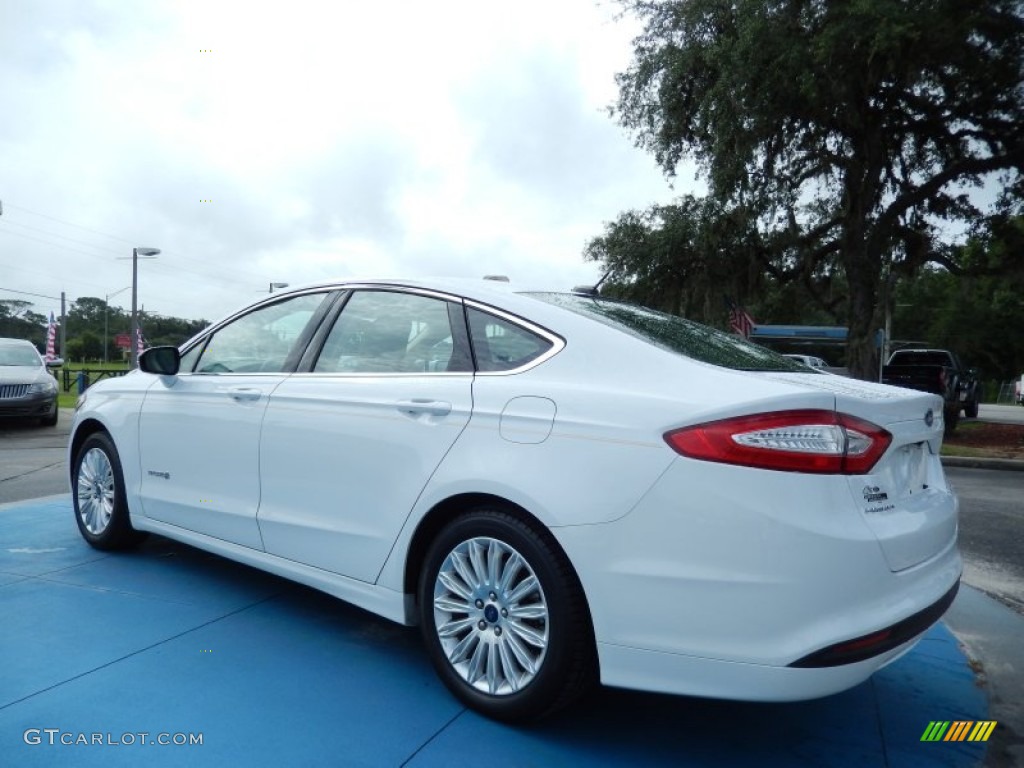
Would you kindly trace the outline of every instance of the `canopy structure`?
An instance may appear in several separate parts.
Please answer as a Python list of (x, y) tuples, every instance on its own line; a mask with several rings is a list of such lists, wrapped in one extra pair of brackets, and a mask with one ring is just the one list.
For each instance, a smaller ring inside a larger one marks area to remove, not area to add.
[[(751, 339), (757, 341), (806, 341), (841, 344), (846, 342), (848, 332), (848, 328), (839, 326), (811, 326), (789, 325), (756, 325), (751, 334)], [(880, 329), (875, 333), (876, 346), (881, 348), (884, 338), (884, 332)]]

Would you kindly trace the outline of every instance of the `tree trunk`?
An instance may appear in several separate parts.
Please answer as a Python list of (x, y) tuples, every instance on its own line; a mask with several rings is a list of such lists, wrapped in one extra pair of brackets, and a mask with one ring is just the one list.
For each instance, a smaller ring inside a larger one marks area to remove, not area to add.
[(864, 251), (864, 243), (846, 252), (845, 264), (849, 290), (848, 313), (847, 367), (854, 378), (878, 381), (879, 352), (876, 347), (876, 330), (874, 326), (875, 307), (877, 292), (878, 269), (872, 268), (872, 260)]

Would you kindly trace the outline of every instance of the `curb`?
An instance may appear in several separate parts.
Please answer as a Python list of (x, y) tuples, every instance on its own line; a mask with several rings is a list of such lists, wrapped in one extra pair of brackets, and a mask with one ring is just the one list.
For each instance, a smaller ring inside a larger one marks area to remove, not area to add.
[(1024, 460), (993, 458), (954, 456), (941, 456), (941, 461), (944, 467), (974, 468), (1019, 471), (1024, 471)]

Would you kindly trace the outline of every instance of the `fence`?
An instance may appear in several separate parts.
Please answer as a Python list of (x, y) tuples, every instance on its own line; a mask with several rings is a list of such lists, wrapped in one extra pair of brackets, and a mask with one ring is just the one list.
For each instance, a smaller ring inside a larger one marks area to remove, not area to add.
[(78, 376), (84, 375), (83, 389), (104, 378), (111, 377), (116, 377), (125, 375), (128, 371), (124, 370), (86, 369), (72, 370), (64, 367), (61, 371), (62, 377), (63, 391), (67, 392), (72, 391), (73, 387), (78, 387)]
[(996, 404), (1015, 404), (1017, 402), (1017, 387), (1020, 382), (1020, 378), (999, 383), (999, 390), (996, 399)]

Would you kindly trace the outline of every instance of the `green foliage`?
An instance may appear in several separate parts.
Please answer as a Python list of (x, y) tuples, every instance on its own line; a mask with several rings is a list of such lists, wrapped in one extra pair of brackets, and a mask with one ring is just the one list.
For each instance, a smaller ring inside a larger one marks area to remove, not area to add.
[(84, 331), (67, 340), (66, 358), (71, 361), (88, 362), (99, 362), (102, 358), (103, 352), (102, 339), (91, 331)]
[(2, 299), (0, 303), (0, 337), (25, 339), (34, 343), (40, 351), (45, 350), (45, 340), (46, 336), (45, 327), (47, 321), (45, 317), (29, 310), (31, 303), (26, 301), (14, 299)]
[[(967, 251), (950, 249), (948, 223), (992, 229), (1020, 205), (1024, 164), (1024, 21), (1018, 0), (678, 0), (673, 2), (626, 1), (646, 26), (634, 45), (634, 62), (619, 78), (618, 117), (670, 176), (684, 157), (697, 160), (720, 210), (742, 209), (753, 219), (766, 252), (765, 271), (778, 281), (801, 283), (820, 308), (845, 317), (850, 328), (848, 363), (856, 374), (870, 379), (878, 368), (871, 336), (881, 323), (880, 288), (889, 273), (909, 278), (928, 263), (940, 263), (957, 272), (976, 270)], [(1000, 208), (982, 211), (964, 191), (1004, 173)], [(1006, 269), (1008, 255), (987, 249), (988, 271)]]
[(1024, 370), (1024, 275), (976, 276), (957, 277), (942, 269), (924, 269), (914, 280), (897, 284), (893, 320), (893, 336), (897, 341), (916, 342), (955, 350), (967, 365), (978, 367), (983, 378), (1003, 381), (1019, 377)]
[[(71, 359), (80, 360), (84, 359), (103, 360), (103, 339), (106, 338), (106, 357), (111, 361), (122, 360), (123, 351), (115, 345), (115, 337), (119, 334), (130, 334), (131, 313), (117, 306), (106, 307), (103, 299), (95, 297), (81, 297), (74, 302), (68, 312), (67, 323), (68, 351)], [(143, 312), (139, 315), (145, 346), (170, 345), (179, 345), (209, 324), (204, 320), (195, 321), (147, 314)], [(91, 340), (84, 346), (80, 343), (86, 333), (91, 334), (99, 345), (98, 354)]]
[(723, 295), (737, 296), (741, 301), (754, 292), (764, 273), (756, 266), (757, 254), (761, 246), (751, 220), (736, 210), (725, 212), (710, 198), (698, 198), (687, 195), (670, 205), (652, 207), (644, 211), (628, 211), (606, 226), (604, 235), (593, 239), (586, 245), (585, 258), (601, 262), (608, 273), (608, 294), (636, 301), (667, 312), (684, 315), (710, 323), (717, 322), (724, 312)]

